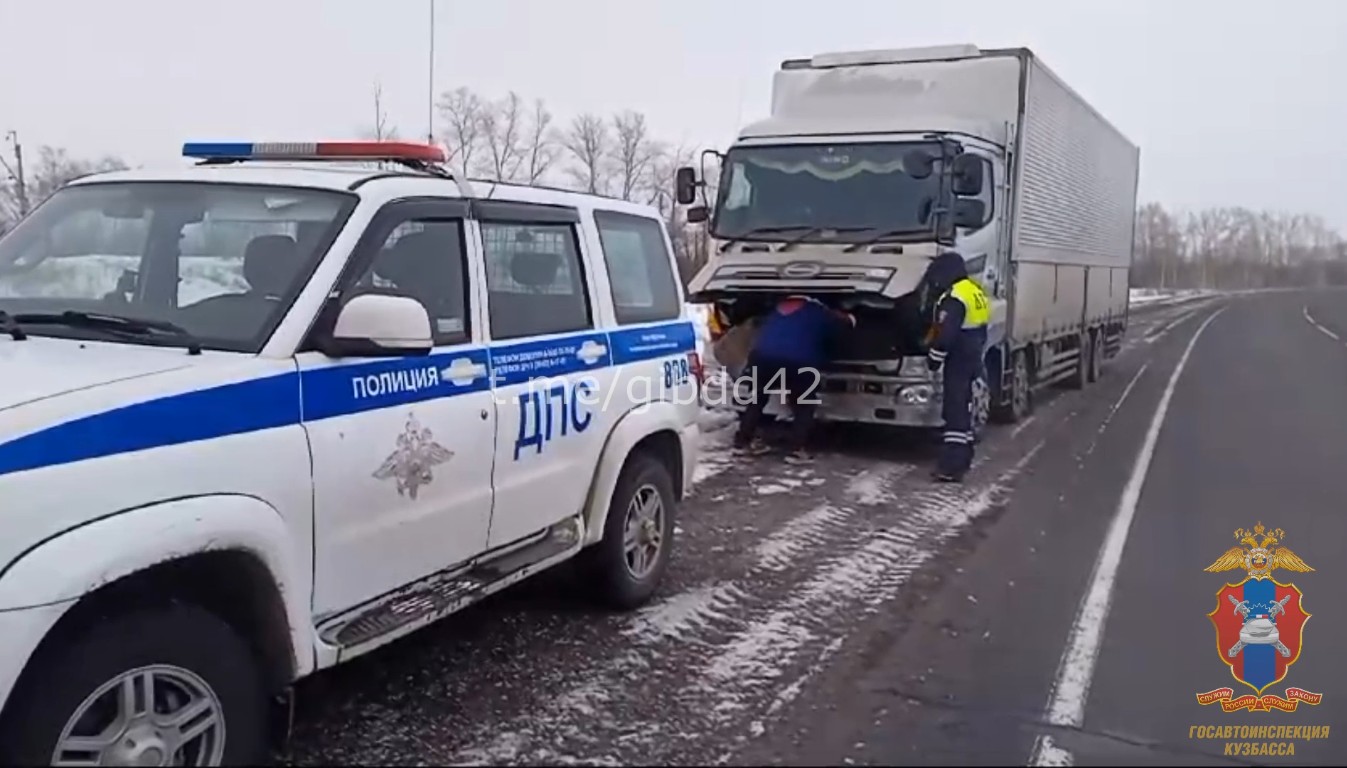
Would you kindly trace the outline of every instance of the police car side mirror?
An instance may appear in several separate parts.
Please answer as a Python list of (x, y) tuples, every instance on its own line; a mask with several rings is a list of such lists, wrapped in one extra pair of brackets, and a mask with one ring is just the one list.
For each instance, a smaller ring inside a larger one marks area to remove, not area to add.
[(410, 297), (375, 294), (361, 294), (350, 299), (340, 310), (331, 333), (322, 345), (323, 351), (331, 357), (380, 357), (428, 354), (433, 347), (433, 342), (429, 314), (421, 303)]

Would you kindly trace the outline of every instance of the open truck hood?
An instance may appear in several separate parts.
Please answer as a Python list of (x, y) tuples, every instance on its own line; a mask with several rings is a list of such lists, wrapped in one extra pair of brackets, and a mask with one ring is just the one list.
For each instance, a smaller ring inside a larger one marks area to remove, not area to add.
[(689, 300), (698, 303), (711, 301), (729, 294), (750, 292), (791, 293), (872, 293), (895, 299), (915, 291), (923, 278), (929, 262), (943, 249), (935, 243), (901, 244), (901, 254), (893, 244), (885, 244), (886, 253), (861, 250), (846, 253), (847, 244), (798, 244), (785, 249), (778, 243), (736, 242), (723, 253), (716, 254), (691, 280), (688, 290)]

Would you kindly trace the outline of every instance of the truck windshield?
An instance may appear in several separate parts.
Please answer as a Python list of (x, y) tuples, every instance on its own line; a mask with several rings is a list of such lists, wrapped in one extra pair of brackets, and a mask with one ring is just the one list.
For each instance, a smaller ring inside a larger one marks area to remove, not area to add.
[[(0, 312), (18, 320), (28, 335), (115, 340), (119, 342), (174, 346), (194, 342), (207, 349), (256, 353), (265, 343), (354, 206), (356, 198), (348, 193), (323, 190), (216, 183), (110, 182), (69, 186), (57, 192), (0, 241)], [(58, 320), (83, 314), (115, 317), (138, 325), (170, 323), (183, 332), (127, 334), (109, 323), (71, 323)]]
[(938, 194), (938, 171), (920, 180), (904, 169), (904, 155), (915, 148), (924, 148), (939, 156), (939, 146), (932, 142), (889, 142), (742, 147), (729, 150), (722, 171), (712, 234), (720, 239), (779, 240), (809, 232), (805, 240), (847, 242), (870, 238), (878, 232), (926, 231), (930, 225), (930, 209)]

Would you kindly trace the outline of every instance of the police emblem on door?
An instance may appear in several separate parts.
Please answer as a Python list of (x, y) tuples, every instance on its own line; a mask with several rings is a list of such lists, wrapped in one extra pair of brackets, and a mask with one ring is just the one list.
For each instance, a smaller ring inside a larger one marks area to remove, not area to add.
[(1285, 678), (1302, 653), (1305, 624), (1310, 616), (1303, 608), (1301, 591), (1295, 584), (1278, 582), (1271, 577), (1275, 569), (1305, 573), (1315, 570), (1288, 548), (1279, 544), (1286, 534), (1280, 529), (1269, 530), (1260, 522), (1252, 530), (1236, 529), (1235, 536), (1241, 545), (1231, 548), (1204, 570), (1213, 573), (1234, 570), (1244, 570), (1247, 576), (1237, 583), (1227, 583), (1217, 594), (1217, 607), (1208, 615), (1216, 632), (1216, 650), (1236, 681), (1254, 691), (1236, 697), (1234, 688), (1224, 687), (1196, 695), (1201, 705), (1219, 703), (1223, 711), (1295, 711), (1300, 704), (1318, 705), (1323, 696), (1298, 687), (1287, 687), (1285, 697), (1264, 691)]
[(396, 441), (396, 449), (385, 460), (380, 468), (373, 473), (373, 477), (382, 480), (395, 479), (397, 494), (415, 500), (421, 488), (433, 482), (433, 467), (445, 463), (455, 454), (435, 441), (431, 430), (421, 426), (413, 414), (409, 414), (405, 428)]

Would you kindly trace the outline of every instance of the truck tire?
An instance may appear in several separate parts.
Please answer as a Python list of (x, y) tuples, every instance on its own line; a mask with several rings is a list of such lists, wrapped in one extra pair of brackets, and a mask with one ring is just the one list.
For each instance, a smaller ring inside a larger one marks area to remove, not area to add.
[(1078, 354), (1075, 369), (1071, 376), (1063, 380), (1066, 388), (1074, 390), (1082, 389), (1089, 383), (1089, 373), (1093, 351), (1093, 346), (1090, 334), (1086, 331), (1082, 331), (1078, 338)]
[(1102, 364), (1104, 357), (1104, 335), (1102, 329), (1091, 332), (1090, 355), (1087, 383), (1096, 383), (1102, 376)]
[(605, 605), (620, 610), (631, 610), (648, 603), (658, 587), (671, 556), (674, 542), (674, 520), (677, 504), (671, 472), (662, 460), (650, 452), (639, 450), (630, 455), (618, 479), (609, 507), (602, 540), (585, 552), (584, 572), (596, 587), (596, 595)]
[(202, 608), (187, 604), (174, 604), (112, 616), (56, 646), (38, 652), (15, 692), (0, 730), (0, 763), (12, 765), (49, 765), (81, 757), (93, 764), (257, 765), (268, 762), (267, 701), (259, 665), (246, 642), (230, 625)]
[(1003, 402), (998, 392), (997, 403), (992, 412), (993, 417), (1000, 423), (1011, 424), (1021, 421), (1029, 416), (1033, 409), (1032, 374), (1028, 356), (1025, 350), (1019, 350), (1012, 355), (1010, 392)]

